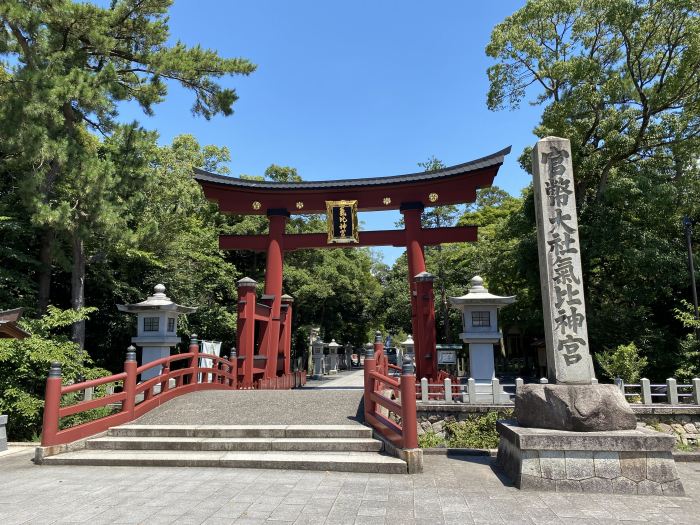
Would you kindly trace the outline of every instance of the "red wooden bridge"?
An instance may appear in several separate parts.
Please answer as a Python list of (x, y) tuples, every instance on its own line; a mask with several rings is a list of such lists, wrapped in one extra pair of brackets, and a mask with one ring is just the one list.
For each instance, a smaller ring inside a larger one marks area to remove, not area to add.
[[(415, 342), (415, 369), (419, 377), (438, 380), (434, 309), (433, 276), (426, 272), (423, 245), (477, 240), (477, 227), (422, 228), (421, 215), (424, 207), (474, 202), (478, 188), (490, 186), (510, 147), (488, 156), (444, 169), (384, 178), (313, 182), (272, 182), (233, 178), (196, 170), (195, 179), (200, 183), (207, 198), (217, 202), (221, 211), (226, 213), (266, 215), (270, 221), (267, 235), (220, 236), (220, 248), (266, 251), (265, 293), (258, 299), (255, 280), (245, 278), (238, 281), (237, 352), (227, 359), (201, 353), (195, 335), (187, 352), (137, 366), (134, 348), (129, 351), (121, 373), (91, 381), (68, 385), (62, 383), (60, 364), (53, 365), (47, 379), (42, 439), (47, 455), (56, 452), (61, 446), (132, 421), (177, 396), (205, 390), (290, 389), (304, 386), (306, 378), (305, 372), (293, 372), (291, 368), (292, 298), (283, 294), (283, 260), (285, 251), (303, 249), (385, 245), (406, 246), (408, 258), (408, 287), (411, 299), (413, 337)], [(408, 459), (417, 447), (416, 409), (416, 379), (413, 362), (399, 368), (388, 364), (379, 334), (364, 362), (364, 420), (398, 455)], [(404, 218), (404, 231), (357, 231), (356, 211), (400, 210)], [(328, 234), (286, 234), (285, 229), (291, 213), (328, 213)], [(118, 392), (66, 404), (79, 392), (89, 388), (104, 390), (109, 385), (118, 385)], [(162, 374), (140, 383), (139, 375), (154, 367), (162, 367)], [(90, 421), (71, 426), (66, 418), (82, 413)], [(99, 417), (89, 414), (96, 408), (112, 412)], [(200, 358), (211, 358), (211, 367), (200, 367)]]

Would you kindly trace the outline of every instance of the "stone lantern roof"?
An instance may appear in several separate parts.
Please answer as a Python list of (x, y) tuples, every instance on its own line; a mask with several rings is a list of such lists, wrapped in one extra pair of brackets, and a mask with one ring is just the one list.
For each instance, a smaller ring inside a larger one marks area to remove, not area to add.
[(450, 297), (449, 300), (452, 305), (461, 307), (478, 306), (495, 306), (500, 307), (515, 303), (516, 296), (499, 296), (489, 293), (487, 288), (483, 287), (483, 279), (479, 276), (474, 276), (471, 280), (471, 286), (467, 294), (459, 297)]
[(134, 313), (145, 312), (154, 310), (175, 312), (179, 314), (187, 314), (196, 312), (197, 308), (179, 305), (173, 302), (170, 298), (165, 295), (166, 287), (162, 284), (157, 284), (154, 288), (154, 294), (150, 296), (144, 301), (138, 303), (123, 305), (117, 305), (118, 310), (123, 312)]

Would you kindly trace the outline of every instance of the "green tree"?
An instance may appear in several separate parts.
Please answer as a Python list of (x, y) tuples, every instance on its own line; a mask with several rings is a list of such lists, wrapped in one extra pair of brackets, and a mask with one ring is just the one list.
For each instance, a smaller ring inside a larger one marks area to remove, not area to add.
[(8, 435), (11, 440), (27, 440), (34, 439), (40, 434), (46, 375), (51, 362), (61, 362), (64, 382), (75, 381), (79, 376), (88, 380), (108, 375), (108, 371), (94, 367), (90, 356), (76, 344), (70, 341), (67, 335), (67, 330), (77, 319), (84, 319), (95, 309), (61, 310), (49, 305), (47, 314), (39, 319), (21, 321), (22, 327), (32, 335), (24, 340), (0, 339), (0, 412), (8, 415)]
[(676, 317), (682, 324), (685, 329), (689, 329), (689, 331), (679, 342), (680, 357), (678, 361), (678, 365), (674, 375), (680, 382), (688, 382), (694, 378), (700, 377), (700, 341), (697, 334), (700, 329), (700, 321), (695, 318), (693, 306), (688, 301), (682, 301), (683, 308), (674, 310)]
[(219, 232), (227, 230), (233, 221), (220, 214), (215, 204), (207, 202), (200, 187), (192, 176), (194, 166), (224, 173), (228, 172), (224, 165), (230, 158), (228, 149), (201, 145), (191, 135), (182, 135), (175, 138), (170, 146), (156, 147), (154, 137), (139, 148), (148, 163), (135, 159), (129, 165), (139, 165), (138, 191), (125, 191), (122, 222), (127, 233), (115, 242), (101, 243), (102, 255), (91, 265), (88, 275), (93, 285), (87, 296), (89, 303), (100, 307), (87, 326), (101, 327), (88, 335), (87, 345), (93, 356), (110, 369), (118, 370), (126, 347), (134, 332), (133, 317), (116, 312), (115, 302), (139, 302), (158, 282), (166, 285), (168, 295), (181, 304), (197, 306), (199, 311), (186, 317), (178, 325), (181, 336), (195, 332), (204, 337), (223, 341), (227, 351), (234, 343), (235, 327), (235, 282), (238, 274), (234, 265), (218, 247)]
[[(119, 213), (111, 191), (116, 183), (110, 160), (101, 156), (99, 143), (90, 132), (109, 136), (116, 128), (118, 102), (136, 101), (147, 114), (166, 96), (168, 82), (173, 81), (192, 92), (195, 100), (191, 111), (208, 119), (217, 114), (230, 115), (236, 98), (235, 90), (222, 87), (216, 79), (233, 74), (250, 74), (256, 67), (244, 58), (225, 59), (199, 46), (189, 47), (180, 42), (168, 46), (169, 32), (166, 16), (171, 0), (115, 0), (107, 7), (69, 0), (29, 2), (10, 0), (0, 5), (0, 49), (1, 65), (0, 84), (4, 93), (0, 119), (4, 140), (4, 163), (24, 174), (20, 185), (25, 204), (35, 224), (43, 230), (40, 249), (39, 310), (43, 310), (49, 302), (51, 269), (57, 235), (67, 236), (71, 247), (71, 306), (79, 309), (84, 303), (85, 255), (86, 236)], [(84, 336), (82, 322), (77, 322), (72, 337), (82, 345)]]
[[(444, 342), (450, 343), (452, 339), (450, 325), (450, 316), (446, 290), (447, 290), (445, 262), (442, 244), (432, 247), (426, 247), (426, 258), (433, 259), (435, 264), (438, 289), (438, 314), (436, 321), (438, 325), (442, 325)], [(422, 227), (427, 228), (436, 228), (453, 226), (458, 214), (458, 208), (455, 204), (429, 207), (422, 215)], [(442, 161), (433, 156), (426, 161), (417, 164), (426, 171), (440, 170), (446, 167)]]
[[(655, 0), (532, 0), (494, 28), (486, 53), (496, 61), (488, 70), (490, 85), (487, 104), (491, 109), (516, 108), (526, 98), (543, 107), (541, 121), (534, 131), (537, 136), (559, 135), (571, 139), (581, 240), (581, 250), (591, 346), (595, 350), (634, 342), (660, 376), (672, 373), (676, 365), (678, 328), (671, 312), (687, 289), (680, 221), (682, 215), (697, 216), (700, 193), (697, 159), (700, 155), (700, 19), (697, 2), (690, 0), (659, 1)], [(513, 221), (529, 239), (515, 248), (521, 253), (516, 258), (536, 264), (536, 245), (531, 242), (534, 223), (530, 210), (531, 193), (528, 189), (521, 217)], [(530, 273), (526, 284), (532, 296), (539, 293), (538, 275)], [(529, 171), (529, 148), (521, 156), (522, 166)]]

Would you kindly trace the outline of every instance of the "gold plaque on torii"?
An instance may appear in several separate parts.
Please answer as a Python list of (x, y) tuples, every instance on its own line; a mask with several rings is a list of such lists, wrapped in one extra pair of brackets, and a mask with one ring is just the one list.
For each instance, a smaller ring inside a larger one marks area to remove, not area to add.
[(326, 201), (327, 215), (328, 244), (359, 243), (359, 236), (357, 214), (357, 200), (343, 201)]

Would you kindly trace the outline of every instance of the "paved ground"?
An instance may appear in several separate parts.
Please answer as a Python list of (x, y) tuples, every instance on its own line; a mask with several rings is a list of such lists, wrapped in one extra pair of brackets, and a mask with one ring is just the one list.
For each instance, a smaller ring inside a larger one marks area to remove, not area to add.
[(355, 370), (341, 371), (338, 375), (326, 376), (321, 380), (310, 380), (307, 384), (307, 388), (343, 389), (364, 389), (364, 369), (357, 369)]
[(519, 491), (503, 483), (490, 464), (490, 458), (448, 458), (444, 456), (427, 456), (425, 473), (413, 476), (240, 469), (127, 467), (35, 466), (30, 461), (30, 451), (21, 452), (0, 458), (0, 520), (1, 524), (88, 523), (92, 525), (117, 523), (176, 524), (257, 524), (267, 522), (281, 524), (431, 524), (547, 524), (667, 523), (700, 524), (700, 464), (678, 464), (689, 498), (534, 493)]
[(202, 391), (175, 398), (139, 418), (136, 423), (151, 424), (212, 424), (216, 425), (239, 424), (349, 424), (360, 421), (363, 411), (361, 403), (363, 391), (355, 389), (336, 390), (318, 389), (296, 389), (283, 391), (267, 390), (212, 391)]

